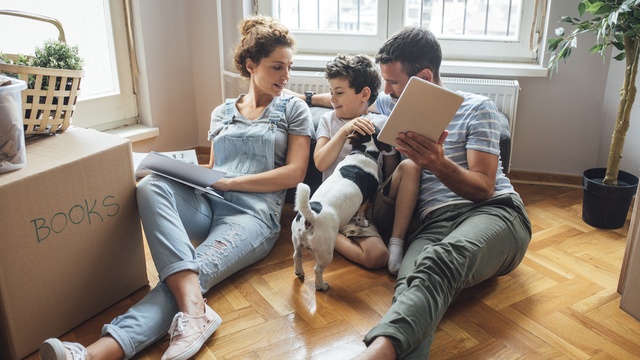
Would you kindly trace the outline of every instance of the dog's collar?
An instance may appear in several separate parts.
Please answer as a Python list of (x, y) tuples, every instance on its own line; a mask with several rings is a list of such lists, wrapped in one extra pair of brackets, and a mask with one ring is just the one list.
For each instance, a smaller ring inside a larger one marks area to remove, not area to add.
[(352, 154), (359, 154), (363, 155), (368, 158), (376, 162), (377, 162), (378, 159), (377, 158), (372, 156), (369, 152), (365, 151), (355, 150), (353, 150), (349, 153)]

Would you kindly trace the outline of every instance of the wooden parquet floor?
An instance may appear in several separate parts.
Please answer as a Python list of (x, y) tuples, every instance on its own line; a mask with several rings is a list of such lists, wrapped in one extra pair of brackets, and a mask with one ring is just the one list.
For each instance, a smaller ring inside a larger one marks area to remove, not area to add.
[[(431, 351), (431, 359), (640, 359), (640, 322), (619, 308), (620, 296), (616, 291), (629, 223), (620, 230), (603, 230), (592, 228), (581, 220), (582, 189), (516, 184), (516, 190), (522, 195), (533, 225), (534, 235), (525, 259), (515, 271), (508, 275), (465, 290), (456, 300), (439, 325)], [(395, 280), (385, 269), (374, 271), (366, 270), (337, 255), (326, 271), (326, 278), (331, 287), (327, 292), (316, 292), (313, 283), (313, 258), (307, 253), (303, 259), (307, 278), (303, 283), (294, 276), (289, 226), (293, 215), (291, 205), (286, 206), (281, 237), (269, 256), (257, 264), (234, 275), (206, 294), (209, 304), (223, 317), (223, 323), (195, 359), (347, 359), (363, 349), (362, 337), (380, 318), (390, 304)], [(65, 335), (63, 339), (88, 344), (98, 338), (102, 324), (123, 312), (147, 292), (149, 288), (144, 288)], [(169, 343), (166, 338), (137, 355), (135, 359), (159, 359)], [(149, 260), (148, 269), (151, 285), (157, 283), (157, 273)], [(37, 359), (36, 353), (28, 359)]]

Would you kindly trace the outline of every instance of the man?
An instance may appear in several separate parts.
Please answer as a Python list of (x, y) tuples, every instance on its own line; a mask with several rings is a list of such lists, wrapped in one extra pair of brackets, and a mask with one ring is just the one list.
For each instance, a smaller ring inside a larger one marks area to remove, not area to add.
[[(422, 225), (412, 236), (398, 275), (393, 303), (381, 320), (364, 338), (367, 348), (357, 359), (427, 359), (437, 325), (451, 303), (462, 290), (491, 278), (504, 275), (516, 268), (524, 256), (531, 237), (531, 227), (522, 202), (499, 165), (499, 120), (495, 104), (485, 97), (461, 92), (465, 99), (451, 123), (436, 144), (413, 132), (399, 134), (397, 139), (399, 152), (423, 168), (417, 210)], [(442, 86), (439, 71), (442, 58), (440, 45), (434, 35), (427, 29), (416, 27), (407, 27), (396, 33), (383, 44), (376, 56), (385, 83), (384, 92), (375, 102), (377, 112), (388, 115), (411, 77), (416, 76)], [(323, 105), (324, 96), (310, 97), (314, 104)]]

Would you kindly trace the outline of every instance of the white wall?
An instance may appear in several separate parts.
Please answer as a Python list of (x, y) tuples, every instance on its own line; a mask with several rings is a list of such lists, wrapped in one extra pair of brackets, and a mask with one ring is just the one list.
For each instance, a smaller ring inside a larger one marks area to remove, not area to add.
[[(605, 167), (624, 73), (624, 64), (607, 57), (604, 61), (600, 55), (589, 53), (589, 48), (594, 44), (595, 37), (586, 34), (578, 40), (578, 47), (573, 50), (571, 57), (566, 63), (561, 63), (559, 73), (547, 78), (519, 78), (522, 90), (519, 100), (516, 131), (511, 169), (540, 172), (579, 175), (586, 169), (592, 167)], [(636, 175), (640, 175), (640, 144), (637, 140), (640, 136), (640, 126), (637, 121), (640, 114), (640, 101), (632, 111), (631, 124), (626, 141), (621, 169)], [(577, 16), (577, 2), (557, 0), (551, 0), (548, 34), (553, 35), (555, 28), (566, 25), (558, 22), (559, 17), (564, 15)]]
[(134, 143), (134, 151), (164, 151), (191, 148), (198, 145), (206, 145), (211, 111), (222, 100), (221, 81), (217, 2), (206, 0), (191, 0), (187, 2), (167, 0), (133, 0), (133, 15), (135, 20), (134, 33), (141, 72), (140, 81), (140, 89), (138, 99), (140, 116), (143, 123), (160, 127), (160, 136), (150, 140)]
[[(620, 92), (623, 82), (625, 67), (625, 61), (620, 62), (615, 60), (610, 62), (609, 75), (606, 86), (601, 128), (601, 138), (598, 162), (602, 166), (606, 166), (608, 152), (617, 112)], [(637, 175), (640, 168), (640, 135), (640, 99), (637, 97), (631, 112), (629, 131), (627, 133), (621, 166), (620, 169)]]
[[(229, 56), (233, 41), (238, 35), (237, 25), (232, 28), (226, 20), (220, 35), (216, 4), (220, 3), (222, 18), (239, 20), (242, 15), (238, 2), (198, 0), (180, 2), (168, 0), (134, 0), (134, 11), (137, 7), (140, 24), (136, 24), (138, 50), (144, 53), (142, 91), (140, 95), (142, 119), (161, 128), (160, 138), (133, 145), (136, 151), (180, 149), (208, 145), (206, 138), (210, 113), (223, 99), (220, 55)], [(560, 73), (544, 78), (517, 78), (521, 85), (511, 169), (549, 173), (579, 175), (588, 167), (605, 166), (612, 126), (616, 113), (618, 91), (622, 83), (622, 71), (625, 65), (588, 53), (594, 39), (587, 36), (579, 40), (579, 47), (575, 49), (568, 62), (560, 64)], [(640, 174), (640, 125), (633, 123), (640, 115), (640, 101), (632, 113), (632, 124), (627, 136), (622, 169), (636, 175)], [(557, 21), (561, 15), (577, 16), (577, 6), (575, 1), (552, 0), (550, 8), (549, 34), (560, 25)], [(225, 48), (220, 48), (220, 37), (224, 39)]]

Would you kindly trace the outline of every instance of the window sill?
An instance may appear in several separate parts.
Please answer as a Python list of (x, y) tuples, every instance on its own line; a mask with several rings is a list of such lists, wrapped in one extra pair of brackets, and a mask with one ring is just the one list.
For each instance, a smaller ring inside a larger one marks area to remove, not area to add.
[[(533, 64), (501, 62), (461, 61), (453, 61), (443, 60), (440, 71), (442, 76), (456, 76), (460, 77), (465, 76), (504, 77), (548, 77), (548, 69), (540, 64)], [(303, 70), (307, 70), (324, 71), (326, 63), (334, 58), (333, 56), (305, 54), (295, 55), (294, 61), (296, 69)]]
[(468, 61), (445, 61), (442, 62), (440, 71), (442, 76), (483, 76), (506, 77), (548, 77), (548, 69), (540, 64), (510, 63), (490, 62)]
[(119, 136), (130, 140), (133, 142), (141, 141), (159, 136), (159, 128), (155, 127), (151, 127), (144, 125), (138, 124), (133, 125), (128, 125), (109, 130), (104, 131), (104, 132)]

